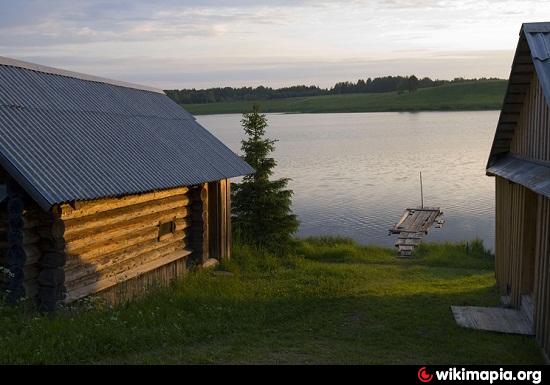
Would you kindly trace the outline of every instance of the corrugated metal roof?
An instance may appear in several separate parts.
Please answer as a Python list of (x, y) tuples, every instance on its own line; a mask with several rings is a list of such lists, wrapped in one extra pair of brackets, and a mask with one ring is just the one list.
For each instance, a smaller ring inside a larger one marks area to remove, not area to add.
[(57, 203), (131, 194), (186, 185), (190, 185), (253, 173), (251, 167), (204, 128), (188, 113), (164, 94), (97, 81), (37, 71), (26, 68), (0, 64), (0, 163), (45, 210)]
[(550, 23), (524, 23), (520, 31), (520, 35), (512, 66), (507, 89), (497, 127), (487, 167), (490, 167), (500, 154), (508, 153), (510, 143), (517, 125), (524, 99), (534, 73), (536, 73), (545, 97), (546, 101), (550, 106)]
[(110, 84), (128, 88), (139, 89), (164, 94), (164, 91), (157, 88), (117, 80), (109, 79), (92, 75), (51, 67), (10, 58), (0, 56), (0, 65), (4, 65), (9, 66), (28, 69), (38, 72), (53, 74), (79, 79)]
[(487, 169), (488, 175), (493, 176), (497, 175), (511, 181), (522, 185), (539, 194), (550, 197), (550, 164), (535, 162), (519, 158), (512, 155), (506, 155), (497, 161)]

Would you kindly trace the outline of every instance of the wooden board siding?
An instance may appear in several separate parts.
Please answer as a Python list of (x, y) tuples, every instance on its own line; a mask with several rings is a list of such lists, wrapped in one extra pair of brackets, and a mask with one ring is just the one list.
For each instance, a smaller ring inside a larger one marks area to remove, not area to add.
[(539, 161), (550, 161), (550, 112), (541, 87), (536, 74), (532, 74), (530, 86), (527, 89), (527, 93), (521, 108), (517, 125), (514, 132), (511, 131), (510, 152), (518, 156)]
[[(193, 221), (191, 210), (192, 201), (188, 188), (182, 187), (143, 194), (58, 205), (51, 209), (56, 219), (52, 227), (52, 236), (62, 240), (66, 257), (65, 271), (66, 303), (83, 297), (113, 288), (107, 296), (116, 303), (116, 293), (126, 292), (123, 298), (131, 297), (140, 290), (138, 286), (156, 276), (168, 282), (175, 273), (182, 272), (183, 263), (191, 252), (187, 246), (190, 238), (189, 230)], [(168, 223), (170, 231), (163, 235), (159, 232), (162, 223)], [(177, 266), (176, 270), (167, 268), (163, 269), (164, 265)], [(124, 282), (126, 282), (120, 289), (113, 289)]]
[(495, 264), (497, 284), (503, 294), (510, 295), (511, 305), (519, 308), (522, 294), (532, 294), (534, 278), (536, 223), (537, 195), (520, 185), (512, 183), (500, 177), (496, 177), (496, 216), (495, 251), (496, 259)]
[(534, 299), (534, 317), (536, 340), (543, 349), (547, 357), (550, 357), (550, 199), (540, 196), (539, 199), (537, 218), (537, 232), (536, 249)]

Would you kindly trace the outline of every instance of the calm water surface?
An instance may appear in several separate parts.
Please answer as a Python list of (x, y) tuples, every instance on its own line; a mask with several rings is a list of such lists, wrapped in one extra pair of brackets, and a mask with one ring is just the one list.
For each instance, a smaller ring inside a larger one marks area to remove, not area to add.
[[(268, 135), (279, 140), (275, 154), (278, 164), (275, 176), (292, 178), (290, 186), (294, 191), (293, 208), (301, 222), (298, 236), (321, 235), (340, 235), (350, 237), (364, 244), (393, 245), (396, 236), (388, 236), (388, 230), (400, 217), (406, 207), (419, 205), (420, 200), (418, 171), (422, 171), (424, 183), (424, 201), (426, 206), (440, 206), (444, 213), (446, 222), (442, 229), (432, 229), (427, 239), (438, 241), (456, 241), (482, 238), (487, 246), (492, 248), (494, 231), (494, 179), (485, 176), (484, 169), (498, 117), (497, 111), (475, 112), (368, 113), (338, 114), (268, 114), (269, 126)], [(241, 115), (200, 115), (197, 120), (236, 152), (240, 153), (241, 128), (240, 123)]]

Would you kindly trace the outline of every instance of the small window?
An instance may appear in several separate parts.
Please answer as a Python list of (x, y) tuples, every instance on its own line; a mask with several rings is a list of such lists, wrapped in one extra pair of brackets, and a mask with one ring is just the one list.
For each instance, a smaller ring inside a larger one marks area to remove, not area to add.
[(161, 240), (164, 236), (172, 234), (175, 232), (175, 221), (169, 221), (171, 222), (167, 222), (161, 223), (159, 224), (159, 228), (158, 239)]

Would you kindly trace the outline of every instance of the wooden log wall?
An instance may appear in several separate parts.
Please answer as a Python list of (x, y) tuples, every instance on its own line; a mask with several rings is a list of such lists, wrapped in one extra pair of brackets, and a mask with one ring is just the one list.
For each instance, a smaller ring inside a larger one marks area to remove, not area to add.
[(511, 304), (519, 308), (522, 294), (532, 294), (534, 282), (536, 228), (537, 208), (537, 195), (519, 184), (512, 183), (501, 177), (496, 177), (496, 209), (495, 258), (496, 280), (502, 294), (510, 295)]
[(532, 77), (520, 111), (517, 125), (514, 132), (511, 133), (510, 152), (525, 158), (541, 161), (550, 161), (550, 110), (544, 96), (543, 91), (535, 72)]
[(550, 199), (539, 196), (537, 223), (536, 260), (535, 272), (534, 303), (534, 316), (536, 340), (546, 354), (547, 359), (550, 358)]
[[(52, 209), (55, 220), (50, 230), (50, 238), (55, 246), (62, 247), (67, 260), (64, 266), (65, 284), (67, 291), (66, 303), (89, 295), (105, 291), (126, 281), (141, 282), (138, 278), (145, 274), (158, 270), (167, 265), (178, 266), (191, 252), (187, 247), (188, 231), (191, 225), (190, 216), (190, 198), (186, 187), (172, 189), (137, 195), (58, 205)], [(170, 232), (161, 235), (161, 225), (169, 223)], [(111, 295), (118, 296), (122, 295), (119, 289), (111, 291)], [(130, 282), (125, 285), (130, 288)]]
[(14, 302), (23, 297), (36, 299), (40, 292), (40, 274), (42, 270), (42, 261), (41, 238), (39, 234), (39, 229), (46, 226), (49, 221), (49, 215), (40, 209), (36, 203), (12, 180), (7, 179), (8, 195), (7, 201), (2, 204), (2, 212), (0, 216), (0, 248), (2, 252), (0, 258), (0, 265), (10, 272), (2, 274), (2, 289), (8, 293), (7, 297), (10, 302)]
[(209, 229), (210, 247), (209, 251), (210, 257), (222, 260), (230, 258), (231, 252), (231, 208), (230, 181), (226, 179), (215, 182), (211, 182), (208, 187), (209, 197)]
[(191, 207), (191, 227), (190, 231), (191, 243), (191, 249), (193, 250), (192, 263), (199, 265), (201, 265), (207, 261), (210, 257), (209, 250), (210, 245), (209, 240), (209, 183), (205, 183), (200, 185), (192, 187), (190, 191)]

